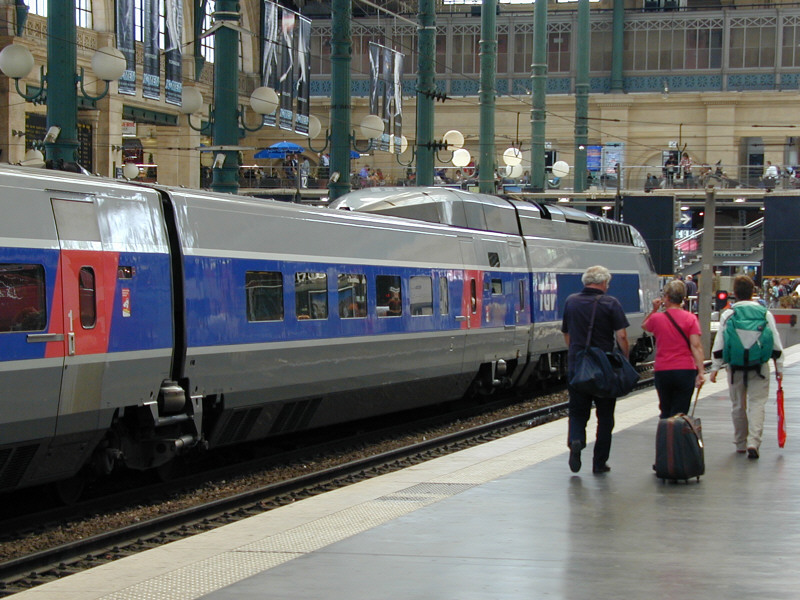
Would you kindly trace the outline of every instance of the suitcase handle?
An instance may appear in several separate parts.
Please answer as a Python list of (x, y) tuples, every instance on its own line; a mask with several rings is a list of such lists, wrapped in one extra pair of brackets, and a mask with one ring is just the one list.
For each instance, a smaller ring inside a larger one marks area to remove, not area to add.
[(701, 387), (697, 389), (694, 402), (692, 408), (690, 415), (692, 417), (694, 417), (694, 412), (696, 408), (697, 404), (699, 400), (699, 396), (702, 385)]

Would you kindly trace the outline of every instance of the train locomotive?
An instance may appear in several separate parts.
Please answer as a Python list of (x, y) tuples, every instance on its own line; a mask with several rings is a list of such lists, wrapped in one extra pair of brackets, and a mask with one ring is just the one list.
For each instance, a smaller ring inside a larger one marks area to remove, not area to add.
[(570, 209), (442, 188), (369, 189), (351, 193), (325, 208), (5, 165), (0, 168), (0, 448), (0, 493), (44, 483), (79, 481), (85, 474), (104, 475), (120, 466), (141, 470), (161, 467), (183, 454), (398, 411), (563, 376), (567, 365), (560, 322), (564, 299), (581, 288), (580, 276), (588, 265), (603, 264), (613, 272), (612, 290), (628, 313), (634, 359), (646, 356), (653, 344), (639, 326), (659, 287), (645, 243), (633, 227)]

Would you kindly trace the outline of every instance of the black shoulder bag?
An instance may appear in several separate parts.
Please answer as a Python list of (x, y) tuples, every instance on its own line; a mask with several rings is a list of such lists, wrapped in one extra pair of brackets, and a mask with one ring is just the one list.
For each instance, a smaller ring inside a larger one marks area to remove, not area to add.
[(612, 352), (607, 353), (597, 347), (591, 346), (591, 339), (596, 311), (601, 296), (597, 296), (592, 311), (585, 347), (577, 351), (575, 355), (575, 367), (569, 380), (569, 385), (581, 393), (602, 398), (616, 398), (626, 395), (631, 392), (639, 378), (638, 373), (616, 346)]

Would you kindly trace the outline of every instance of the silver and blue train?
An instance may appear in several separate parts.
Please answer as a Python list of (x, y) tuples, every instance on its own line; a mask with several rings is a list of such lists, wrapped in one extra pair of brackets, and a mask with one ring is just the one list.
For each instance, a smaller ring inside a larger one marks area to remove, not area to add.
[(116, 466), (152, 470), (193, 449), (218, 447), (398, 411), (563, 376), (567, 365), (560, 323), (565, 297), (581, 288), (580, 277), (586, 267), (602, 263), (613, 272), (612, 291), (628, 313), (636, 355), (643, 358), (653, 347), (641, 330), (641, 320), (659, 289), (645, 243), (633, 227), (574, 210), (441, 188), (370, 189), (348, 194), (328, 209), (153, 185), (141, 185), (68, 173), (1, 166), (0, 177), (0, 491), (79, 479), (84, 473), (109, 474)]

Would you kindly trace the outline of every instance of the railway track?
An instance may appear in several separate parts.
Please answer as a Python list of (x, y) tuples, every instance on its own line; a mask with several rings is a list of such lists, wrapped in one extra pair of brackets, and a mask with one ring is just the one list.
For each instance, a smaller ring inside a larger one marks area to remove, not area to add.
[[(191, 536), (298, 500), (420, 463), (434, 458), (493, 440), (566, 415), (567, 402), (560, 402), (486, 423), (467, 427), (460, 431), (417, 441), (397, 448), (345, 462), (332, 467), (312, 471), (307, 474), (255, 487), (243, 492), (177, 510), (168, 510), (163, 514), (48, 548), (0, 563), (0, 597), (4, 597), (42, 584), (69, 575), (182, 538)], [(3, 522), (1, 530), (23, 532), (35, 523), (50, 522), (76, 518), (76, 507), (62, 507), (51, 511)], [(123, 499), (115, 495), (95, 499), (81, 504), (80, 514), (111, 511)], [(143, 488), (134, 492), (122, 492), (129, 504), (149, 495), (164, 493), (162, 485)], [(200, 485), (223, 472), (213, 474), (205, 472), (166, 486), (183, 486)], [(304, 452), (305, 457), (327, 452), (337, 452), (334, 445), (329, 443)], [(289, 453), (270, 458), (270, 462), (297, 460), (301, 452)], [(644, 379), (638, 384), (643, 387), (651, 384), (652, 379)], [(419, 430), (431, 425), (417, 424)], [(240, 471), (253, 467), (239, 466)], [(229, 468), (223, 474), (231, 477)]]

